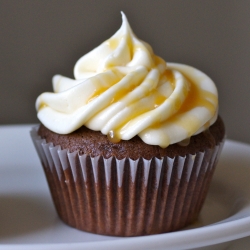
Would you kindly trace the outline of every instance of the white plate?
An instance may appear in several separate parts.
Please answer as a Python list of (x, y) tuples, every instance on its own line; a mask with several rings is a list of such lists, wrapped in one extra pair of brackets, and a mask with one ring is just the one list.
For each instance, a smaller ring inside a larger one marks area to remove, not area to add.
[[(54, 209), (42, 169), (29, 135), (30, 125), (20, 126), (0, 126), (0, 248), (4, 250), (30, 250), (46, 250), (64, 250), (107, 249), (111, 250), (144, 249), (187, 249), (207, 246), (205, 249), (212, 245), (222, 243), (229, 246), (229, 249), (238, 249), (239, 240), (232, 243), (230, 241), (242, 238), (250, 235), (250, 145), (240, 143), (232, 141), (226, 141), (207, 199), (198, 221), (192, 226), (181, 231), (170, 233), (150, 236), (125, 238), (96, 235), (75, 230), (63, 224), (58, 218)], [(250, 237), (243, 240), (249, 244)], [(222, 245), (216, 245), (221, 249)], [(214, 245), (211, 249), (217, 249)]]

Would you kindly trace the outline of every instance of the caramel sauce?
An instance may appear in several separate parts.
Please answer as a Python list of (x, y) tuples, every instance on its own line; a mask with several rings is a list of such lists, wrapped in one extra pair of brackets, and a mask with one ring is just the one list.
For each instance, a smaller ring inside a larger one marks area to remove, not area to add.
[(38, 108), (38, 112), (44, 108), (48, 106), (47, 105), (43, 103), (42, 102)]
[(107, 135), (109, 141), (113, 143), (119, 143), (121, 139), (118, 135), (118, 133), (117, 133), (113, 130), (111, 130)]
[(204, 125), (204, 128), (207, 130), (209, 130), (210, 124), (209, 120), (208, 123), (207, 121)]
[[(196, 107), (204, 107), (212, 113), (216, 112), (213, 102), (216, 103), (217, 99), (216, 95), (211, 93), (208, 91), (200, 89), (200, 87), (189, 79), (189, 86), (183, 89), (183, 95), (186, 97), (182, 103), (181, 97), (176, 99), (172, 108), (173, 115), (169, 118), (166, 122), (170, 124), (173, 123), (181, 127), (187, 131), (187, 136), (191, 137), (193, 133), (197, 130), (197, 126), (200, 122), (198, 118), (194, 116), (189, 116), (184, 119), (179, 119), (178, 116), (195, 108)], [(114, 130), (109, 131), (108, 135), (108, 139), (113, 143), (118, 143), (121, 139), (119, 135), (119, 131), (125, 126), (130, 123), (130, 121), (139, 116), (145, 113), (158, 107), (166, 100), (166, 96), (165, 96), (157, 90), (154, 89), (146, 94), (152, 97), (153, 101), (151, 100), (148, 105), (144, 105), (139, 107), (130, 103), (127, 104), (127, 106), (132, 111), (118, 123)], [(142, 81), (135, 80), (117, 90), (112, 99), (110, 103), (111, 104), (120, 100), (142, 83)], [(164, 75), (173, 87), (175, 89), (175, 78), (172, 70), (166, 69)], [(89, 102), (104, 92), (107, 88), (103, 86), (98, 83), (98, 86), (89, 100)], [(162, 123), (160, 114), (159, 116), (154, 117), (155, 121), (153, 126), (150, 127), (154, 129), (159, 129), (163, 126), (164, 122)], [(178, 143), (183, 146), (188, 146), (190, 138)], [(165, 138), (162, 147), (165, 147), (165, 144), (168, 139), (169, 138)], [(162, 138), (164, 138), (164, 134), (162, 131)], [(206, 126), (210, 126), (207, 123)], [(146, 79), (149, 81), (151, 79)]]
[(87, 103), (89, 103), (93, 101), (95, 99), (106, 90), (100, 89), (95, 89), (95, 90), (92, 95), (88, 100)]
[(110, 104), (111, 104), (118, 101), (119, 100), (120, 100), (130, 92), (131, 92), (138, 86), (142, 83), (142, 79), (135, 79), (137, 80), (129, 79), (133, 82), (131, 82), (125, 86), (123, 86), (119, 89), (118, 89), (116, 93), (115, 92), (112, 100)]
[[(119, 130), (120, 132), (122, 128), (127, 125), (130, 124), (130, 121), (139, 116), (151, 110), (148, 106), (142, 106), (135, 108), (132, 107), (134, 106), (130, 107), (131, 112), (124, 118), (126, 119), (120, 120), (120, 121), (115, 128), (116, 133), (118, 133)], [(115, 133), (113, 132), (112, 132), (113, 134)]]
[[(199, 121), (197, 117), (191, 116), (187, 117), (183, 120), (179, 119), (178, 116), (195, 108), (196, 107), (203, 107), (210, 111), (211, 114), (214, 114), (215, 110), (215, 105), (217, 105), (217, 96), (214, 94), (208, 91), (200, 89), (197, 85), (185, 76), (189, 81), (190, 84), (189, 89), (184, 89), (184, 91), (188, 91), (186, 97), (184, 101), (181, 106), (181, 100), (175, 100), (177, 101), (174, 108), (178, 111), (166, 121), (170, 124), (172, 123), (183, 128), (188, 132), (188, 136), (190, 137), (192, 136), (191, 132), (195, 132), (197, 124), (199, 124)], [(170, 82), (174, 84), (174, 80), (173, 75), (171, 70), (166, 70), (165, 73)], [(159, 129), (163, 125), (158, 118), (154, 125), (150, 127), (154, 129)], [(209, 122), (204, 125), (209, 128)]]
[[(101, 80), (97, 78), (94, 82), (94, 78), (92, 78), (93, 84), (95, 88), (92, 94), (89, 98), (87, 102), (88, 103), (89, 103), (106, 91), (108, 89), (118, 82), (120, 79), (117, 73), (118, 72), (114, 70), (111, 72), (115, 73), (116, 77), (115, 76), (113, 80), (109, 79), (103, 81), (99, 81)], [(107, 80), (108, 84), (104, 84)]]
[(106, 88), (99, 88), (98, 90), (96, 87), (93, 93), (89, 99), (88, 99), (87, 103), (90, 103), (91, 102), (99, 96), (104, 92), (105, 92)]
[(119, 89), (114, 95), (113, 99), (112, 99), (111, 103), (118, 102), (116, 101), (120, 100), (126, 95), (130, 92), (134, 90), (136, 86), (132, 85), (129, 86), (124, 89), (124, 88)]
[(155, 101), (154, 108), (156, 108), (162, 104), (166, 99), (166, 97), (158, 92), (157, 90), (154, 90), (153, 93), (156, 97), (155, 96)]
[(164, 73), (168, 80), (171, 84), (174, 88), (175, 86), (175, 80), (174, 75), (172, 71), (173, 70), (167, 69), (166, 69)]
[(178, 141), (178, 145), (183, 146), (188, 146), (190, 142), (190, 138), (191, 137), (187, 138), (179, 142)]
[(166, 65), (166, 63), (161, 57), (154, 55), (153, 59), (154, 58), (155, 65), (161, 65), (159, 64)]
[(183, 106), (181, 99), (176, 99), (174, 105), (174, 111), (178, 111), (181, 107), (182, 104)]
[(190, 84), (191, 82), (189, 92), (187, 96), (179, 110), (178, 113), (183, 113), (188, 111), (196, 107), (204, 107), (210, 111), (213, 114), (215, 109), (214, 106), (209, 100), (210, 99), (216, 102), (217, 97), (213, 94), (212, 93), (205, 90), (199, 89), (196, 85), (196, 84), (189, 80)]
[[(152, 110), (152, 109), (156, 108), (162, 104), (166, 99), (166, 97), (154, 89), (152, 92), (147, 93), (147, 95), (154, 96), (153, 101), (151, 100), (150, 102), (154, 103), (149, 105), (144, 105), (133, 107), (134, 106), (132, 103), (130, 107), (129, 107), (131, 111), (128, 116), (125, 117), (124, 121), (121, 121), (117, 127), (116, 126), (116, 131), (120, 131), (122, 128), (124, 126), (130, 122), (128, 121), (130, 121), (139, 116), (147, 112)], [(160, 116), (159, 119), (160, 121)], [(117, 95), (116, 97), (118, 97)]]

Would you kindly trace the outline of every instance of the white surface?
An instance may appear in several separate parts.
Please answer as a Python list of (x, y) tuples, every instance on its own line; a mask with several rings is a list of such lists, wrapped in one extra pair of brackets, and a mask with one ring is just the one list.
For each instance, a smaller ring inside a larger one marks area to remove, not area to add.
[(172, 233), (149, 236), (125, 238), (101, 236), (83, 232), (73, 229), (63, 224), (58, 218), (55, 212), (44, 175), (29, 135), (30, 126), (0, 126), (0, 249), (26, 250), (55, 249), (61, 250), (90, 249), (122, 249), (185, 249), (201, 247), (205, 249), (243, 249), (250, 244), (250, 236), (241, 240), (233, 241), (250, 235), (250, 145), (230, 141), (226, 141), (207, 199), (198, 221), (188, 229)]

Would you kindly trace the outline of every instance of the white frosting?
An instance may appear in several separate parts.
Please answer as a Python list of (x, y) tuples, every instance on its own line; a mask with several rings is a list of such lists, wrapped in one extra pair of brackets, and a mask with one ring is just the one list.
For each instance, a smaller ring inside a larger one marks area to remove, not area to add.
[(201, 132), (214, 123), (217, 118), (218, 101), (217, 90), (212, 80), (202, 72), (190, 66), (173, 63), (166, 64), (164, 60), (154, 54), (152, 48), (146, 43), (140, 40), (134, 35), (124, 14), (122, 13), (123, 22), (121, 28), (109, 39), (96, 48), (79, 59), (75, 66), (74, 71), (75, 80), (58, 75), (53, 77), (53, 88), (55, 93), (43, 93), (37, 98), (36, 105), (39, 120), (51, 130), (60, 134), (67, 134), (72, 132), (84, 125), (93, 130), (100, 131), (104, 134), (108, 135), (111, 141), (128, 140), (138, 134), (145, 143), (166, 147), (170, 144), (182, 141)]

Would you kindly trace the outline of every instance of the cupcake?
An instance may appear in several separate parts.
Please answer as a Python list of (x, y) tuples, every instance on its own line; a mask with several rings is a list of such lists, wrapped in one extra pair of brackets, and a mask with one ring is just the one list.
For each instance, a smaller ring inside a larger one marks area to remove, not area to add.
[(41, 161), (58, 215), (66, 224), (81, 230), (99, 234), (117, 236), (136, 236), (163, 233), (178, 230), (188, 225), (196, 220), (202, 208), (223, 144), (225, 133), (224, 123), (218, 114), (218, 95), (214, 82), (206, 75), (197, 69), (183, 64), (167, 63), (155, 54), (149, 45), (135, 36), (124, 14), (122, 13), (122, 26), (112, 37), (79, 59), (74, 68), (75, 80), (59, 75), (54, 76), (52, 81), (54, 93), (43, 93), (37, 98), (36, 107), (41, 124), (30, 132)]

